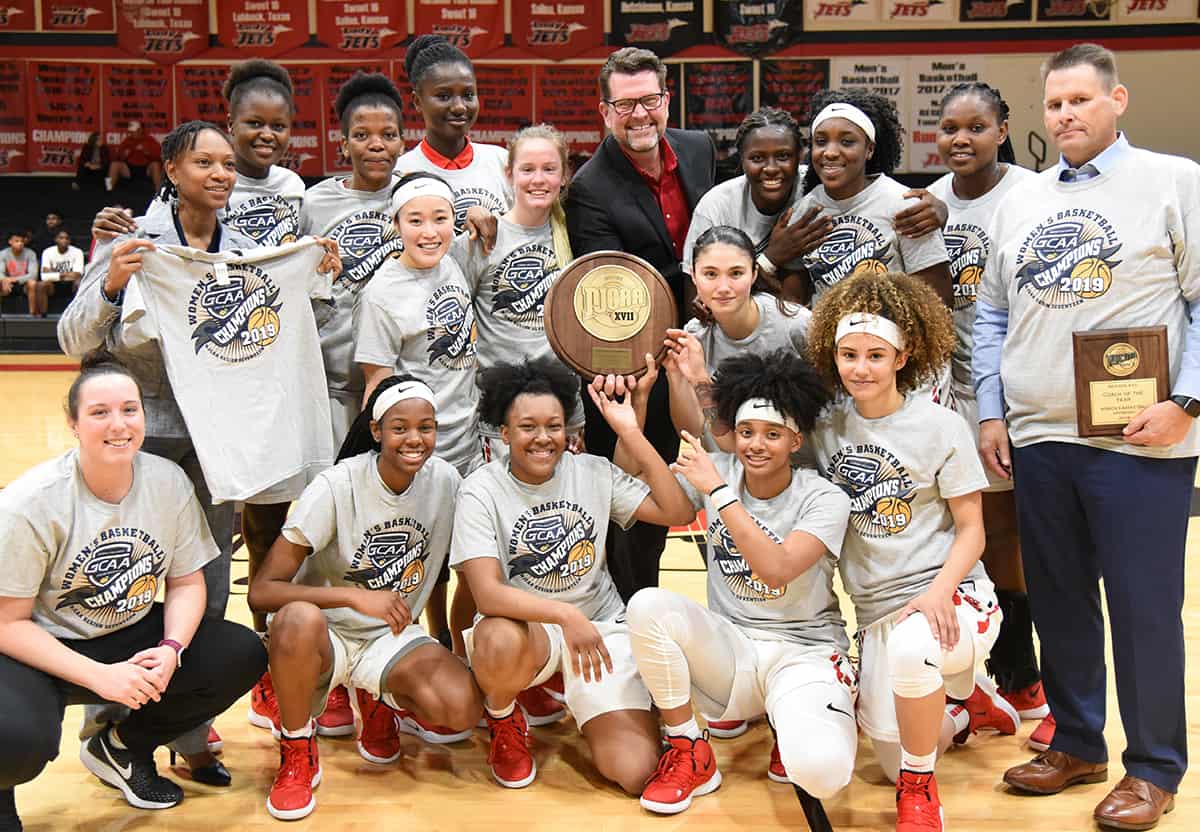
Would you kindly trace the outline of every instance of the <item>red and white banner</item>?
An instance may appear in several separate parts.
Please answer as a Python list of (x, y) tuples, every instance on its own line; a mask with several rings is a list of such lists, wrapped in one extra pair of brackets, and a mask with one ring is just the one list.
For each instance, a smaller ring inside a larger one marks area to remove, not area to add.
[(133, 55), (160, 63), (173, 63), (195, 56), (209, 47), (209, 28), (208, 5), (205, 0), (116, 0), (117, 8), (116, 30), (118, 46)]
[(34, 0), (0, 0), (0, 32), (15, 31), (36, 31), (36, 25), (35, 4)]
[(301, 46), (308, 40), (309, 34), (307, 0), (220, 0), (217, 5), (219, 41), (228, 48), (252, 50), (255, 56), (272, 57)]
[(77, 154), (91, 132), (99, 130), (100, 90), (100, 64), (70, 63), (29, 62), (27, 78), (29, 170), (52, 172), (74, 172)]
[(103, 142), (113, 147), (118, 146), (125, 136), (129, 121), (140, 121), (146, 132), (160, 142), (174, 125), (173, 105), (174, 99), (174, 86), (171, 68), (157, 65), (113, 64), (103, 66), (101, 124)]
[(26, 101), (25, 84), (26, 62), (12, 61), (0, 66), (0, 172), (5, 173), (28, 171)]
[(406, 4), (395, 0), (373, 0), (369, 2), (340, 2), (333, 0), (316, 0), (317, 18), (317, 37), (324, 44), (336, 50), (357, 55), (369, 56), (392, 48), (407, 37)]
[(338, 92), (342, 85), (357, 72), (361, 71), (367, 73), (379, 72), (386, 73), (389, 69), (389, 61), (331, 64), (320, 64), (313, 67), (317, 76), (322, 98), (322, 104), (324, 139), (324, 171), (329, 174), (347, 172), (351, 170), (350, 162), (341, 152), (342, 133), (341, 126), (335, 107)]
[(552, 124), (564, 134), (571, 152), (592, 153), (604, 137), (604, 125), (598, 109), (598, 94), (586, 94), (596, 88), (597, 67), (593, 66), (567, 65), (557, 66), (539, 65), (535, 67), (536, 91), (536, 104), (534, 121)]
[(604, 9), (601, 0), (572, 0), (551, 2), (513, 2), (511, 15), (512, 42), (515, 47), (532, 53), (543, 59), (560, 60), (574, 57), (585, 51), (604, 45)]
[(176, 123), (194, 120), (210, 121), (223, 127), (228, 120), (221, 91), (228, 72), (228, 65), (182, 65), (174, 67)]
[(292, 64), (287, 67), (293, 83), (296, 112), (293, 119), (288, 152), (281, 164), (304, 176), (318, 177), (324, 174), (322, 146), (323, 116), (322, 100), (321, 75), (311, 64), (305, 65)]
[(529, 65), (476, 65), (477, 92), (480, 100), (480, 112), (475, 126), (471, 132), (471, 139), (487, 143), (502, 145), (521, 127), (530, 124), (533, 113), (533, 67)]
[(113, 0), (42, 0), (42, 30), (49, 32), (112, 32), (115, 24)]
[[(413, 28), (415, 34), (435, 34), (442, 35), (471, 58), (477, 58), (490, 52), (503, 45), (505, 28), (503, 0), (416, 0)], [(514, 18), (514, 31), (517, 24)], [(514, 7), (514, 16), (518, 13)]]

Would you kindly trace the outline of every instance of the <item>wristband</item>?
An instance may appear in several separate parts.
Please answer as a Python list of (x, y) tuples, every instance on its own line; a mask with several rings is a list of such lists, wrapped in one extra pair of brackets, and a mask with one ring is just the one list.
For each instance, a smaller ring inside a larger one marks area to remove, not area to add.
[(764, 252), (763, 253), (759, 253), (755, 261), (759, 269), (764, 272), (767, 276), (775, 276), (778, 267), (770, 260)]
[(182, 667), (182, 655), (185, 649), (183, 645), (172, 639), (163, 638), (156, 646), (166, 646), (170, 647), (175, 651), (177, 660), (177, 669)]
[(738, 502), (738, 498), (731, 488), (726, 484), (723, 483), (710, 492), (709, 496), (718, 512), (732, 503)]

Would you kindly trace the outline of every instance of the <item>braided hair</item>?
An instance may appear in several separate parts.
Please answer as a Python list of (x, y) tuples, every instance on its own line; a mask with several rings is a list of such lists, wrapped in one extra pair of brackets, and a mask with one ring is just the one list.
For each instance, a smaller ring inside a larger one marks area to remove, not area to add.
[[(161, 144), (161, 154), (164, 167), (169, 162), (178, 162), (186, 153), (194, 148), (200, 133), (211, 130), (216, 133), (229, 144), (231, 149), (235, 146), (229, 134), (214, 123), (200, 120), (192, 120), (177, 126), (165, 136)], [(157, 198), (164, 202), (169, 203), (178, 196), (177, 188), (169, 177), (164, 176)]]
[(261, 59), (252, 59), (232, 65), (222, 89), (222, 95), (229, 104), (230, 116), (237, 111), (245, 96), (256, 92), (280, 97), (287, 102), (290, 112), (295, 114), (294, 89), (290, 76), (287, 70), (275, 62)]
[[(940, 108), (943, 113), (950, 102), (957, 98), (969, 95), (976, 95), (992, 109), (998, 126), (1008, 121), (1010, 113), (1009, 107), (998, 90), (983, 82), (978, 81), (958, 84), (949, 90), (942, 100)], [(1006, 137), (998, 149), (997, 156), (998, 161), (1002, 163), (1015, 164), (1016, 160), (1010, 135)]]
[[(819, 92), (811, 99), (810, 110), (807, 117), (808, 123), (828, 105), (834, 103), (848, 103), (863, 111), (871, 120), (875, 128), (874, 152), (866, 162), (865, 173), (869, 176), (875, 174), (891, 174), (900, 164), (903, 146), (903, 131), (895, 106), (888, 99), (876, 94), (856, 89), (832, 89)], [(814, 167), (810, 165), (805, 176), (803, 191), (807, 193), (821, 183)]]
[(393, 110), (398, 124), (402, 124), (402, 97), (390, 79), (382, 73), (365, 73), (358, 71), (342, 85), (335, 100), (335, 111), (338, 115), (342, 131), (344, 137), (348, 137), (350, 124), (354, 113), (361, 107), (378, 107)]
[(734, 145), (741, 156), (744, 143), (749, 134), (758, 129), (774, 127), (779, 127), (794, 137), (797, 155), (801, 152), (805, 143), (799, 124), (791, 114), (784, 110), (770, 106), (762, 107), (745, 117), (739, 126), (735, 135)]
[(459, 49), (441, 35), (420, 35), (408, 46), (405, 56), (405, 71), (414, 92), (432, 67), (444, 64), (462, 64), (474, 74), (474, 67), (470, 59)]

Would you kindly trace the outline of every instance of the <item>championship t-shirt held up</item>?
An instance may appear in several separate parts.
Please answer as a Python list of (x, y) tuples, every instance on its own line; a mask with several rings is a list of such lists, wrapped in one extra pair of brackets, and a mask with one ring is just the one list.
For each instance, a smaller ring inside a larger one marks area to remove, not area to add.
[(271, 504), (296, 499), (313, 476), (331, 464), (333, 456), (328, 408), (313, 406), (327, 399), (311, 300), (329, 298), (329, 276), (316, 272), (325, 251), (310, 237), (284, 246), (212, 253), (184, 247), (162, 245), (143, 254), (143, 267), (130, 282), (122, 309), (123, 340), (128, 344), (147, 339), (158, 340), (168, 376), (214, 501), (249, 500)]
[(489, 463), (468, 476), (460, 490), (451, 551), (451, 565), (457, 569), (468, 560), (487, 557), (498, 560), (506, 584), (544, 598), (572, 604), (591, 621), (614, 621), (624, 616), (624, 605), (604, 561), (609, 520), (627, 529), (649, 491), (649, 486), (625, 473), (604, 458), (588, 454), (563, 453), (550, 480), (537, 486), (522, 482), (513, 477), (505, 460)]
[(32, 468), (0, 492), (0, 596), (35, 599), (32, 620), (56, 638), (90, 640), (136, 623), (148, 613), (166, 580), (192, 574), (220, 554), (189, 479), (179, 467), (168, 460), (145, 453), (134, 455), (132, 487), (119, 504), (104, 502), (89, 490), (79, 468), (79, 450), (73, 450)]
[[(295, 504), (282, 532), (290, 542), (313, 549), (297, 581), (314, 586), (350, 587), (399, 593), (411, 611), (414, 622), (419, 618), (448, 555), (460, 476), (451, 464), (431, 456), (416, 473), (406, 490), (398, 494), (389, 489), (378, 472), (378, 452), (370, 451), (342, 461), (318, 475)], [(341, 633), (362, 639), (386, 633), (387, 623), (348, 608), (325, 609), (326, 620)]]

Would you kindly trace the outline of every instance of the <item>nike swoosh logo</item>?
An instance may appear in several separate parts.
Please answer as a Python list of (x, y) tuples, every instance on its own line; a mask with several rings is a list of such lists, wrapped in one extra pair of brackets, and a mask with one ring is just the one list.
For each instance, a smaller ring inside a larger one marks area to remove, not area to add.
[(940, 665), (931, 663), (927, 658), (923, 660), (925, 665), (940, 671)]
[(131, 762), (122, 767), (117, 762), (113, 757), (110, 749), (108, 743), (102, 739), (101, 743), (105, 751), (105, 755), (112, 766), (125, 780), (129, 780), (132, 775), (132, 766)]
[(855, 719), (854, 715), (834, 706), (832, 703), (827, 703), (826, 707), (827, 710), (839, 713), (849, 718), (853, 721)]

